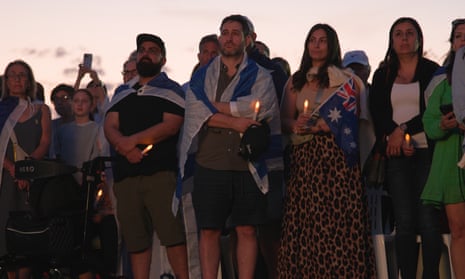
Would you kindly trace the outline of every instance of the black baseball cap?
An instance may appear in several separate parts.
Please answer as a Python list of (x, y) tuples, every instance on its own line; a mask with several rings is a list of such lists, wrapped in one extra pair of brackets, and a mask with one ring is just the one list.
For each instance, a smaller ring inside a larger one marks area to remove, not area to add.
[(142, 33), (138, 35), (136, 40), (137, 48), (138, 49), (139, 49), (141, 44), (144, 42), (148, 41), (153, 42), (159, 46), (161, 50), (161, 52), (164, 57), (166, 56), (166, 52), (165, 45), (162, 39), (159, 37), (155, 35), (146, 33)]

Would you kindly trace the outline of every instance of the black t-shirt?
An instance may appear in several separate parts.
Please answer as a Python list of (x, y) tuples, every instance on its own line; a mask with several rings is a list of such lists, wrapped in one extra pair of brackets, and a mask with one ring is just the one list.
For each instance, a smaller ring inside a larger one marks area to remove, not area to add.
[[(112, 107), (109, 112), (119, 112), (119, 128), (121, 133), (125, 136), (131, 135), (146, 129), (163, 121), (163, 114), (165, 112), (177, 115), (184, 116), (184, 109), (176, 104), (160, 97), (145, 95), (138, 95), (134, 93), (127, 96)], [(154, 145), (151, 151), (147, 153), (140, 163), (134, 164), (129, 163), (124, 156), (117, 153), (113, 168), (115, 181), (120, 181), (127, 177), (143, 175), (151, 175), (158, 171), (165, 170), (177, 171), (177, 149), (176, 149), (179, 133)], [(143, 150), (146, 146), (140, 144), (139, 148)]]

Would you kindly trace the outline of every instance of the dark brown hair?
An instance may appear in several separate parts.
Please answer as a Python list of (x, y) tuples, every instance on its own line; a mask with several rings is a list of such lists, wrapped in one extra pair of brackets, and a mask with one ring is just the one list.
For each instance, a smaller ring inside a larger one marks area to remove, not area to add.
[(325, 63), (319, 69), (316, 77), (318, 81), (320, 86), (325, 87), (329, 87), (329, 78), (327, 72), (328, 66), (333, 65), (339, 67), (341, 66), (341, 51), (339, 42), (338, 37), (336, 31), (332, 27), (327, 24), (320, 23), (313, 26), (308, 33), (304, 45), (304, 49), (300, 65), (298, 70), (293, 74), (292, 79), (294, 89), (299, 90), (306, 84), (307, 80), (306, 76), (313, 63), (308, 50), (308, 44), (311, 37), (313, 33), (317, 30), (322, 30), (326, 33), (328, 45), (328, 54)]
[(415, 29), (417, 33), (418, 45), (417, 54), (419, 58), (423, 57), (423, 42), (424, 42), (422, 30), (418, 22), (414, 19), (410, 17), (401, 17), (396, 20), (392, 25), (389, 32), (389, 43), (387, 52), (383, 61), (383, 66), (387, 67), (386, 76), (387, 81), (394, 76), (392, 75), (397, 75), (399, 67), (399, 60), (398, 56), (393, 47), (393, 35), (394, 29), (398, 24), (406, 22), (412, 24)]
[(452, 22), (452, 27), (451, 32), (449, 37), (450, 47), (449, 51), (445, 60), (444, 61), (443, 65), (446, 69), (446, 72), (448, 83), (451, 84), (452, 71), (454, 63), (455, 57), (456, 52), (453, 49), (454, 34), (456, 30), (459, 25), (465, 24), (465, 19), (457, 19)]

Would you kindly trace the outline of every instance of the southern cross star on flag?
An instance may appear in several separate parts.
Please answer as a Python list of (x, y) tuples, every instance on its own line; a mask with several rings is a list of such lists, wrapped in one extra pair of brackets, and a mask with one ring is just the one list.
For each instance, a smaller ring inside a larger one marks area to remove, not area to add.
[(354, 81), (351, 77), (348, 81), (341, 85), (319, 109), (319, 114), (325, 121), (334, 135), (336, 143), (343, 151), (349, 166), (354, 166), (358, 161), (359, 154), (358, 139), (358, 127), (357, 104), (356, 94)]

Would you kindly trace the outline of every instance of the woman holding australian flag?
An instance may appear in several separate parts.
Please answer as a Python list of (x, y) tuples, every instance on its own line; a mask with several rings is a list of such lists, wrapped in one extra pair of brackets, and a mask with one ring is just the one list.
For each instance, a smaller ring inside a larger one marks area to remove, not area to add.
[(284, 132), (290, 135), (290, 177), (287, 183), (287, 191), (278, 268), (279, 278), (375, 278), (374, 259), (366, 208), (358, 161), (358, 128), (357, 105), (358, 94), (363, 87), (363, 83), (352, 73), (341, 69), (341, 53), (338, 38), (334, 29), (326, 24), (316, 24), (309, 32), (305, 41), (304, 50), (299, 69), (292, 75), (286, 86), (281, 109), (282, 125)]

